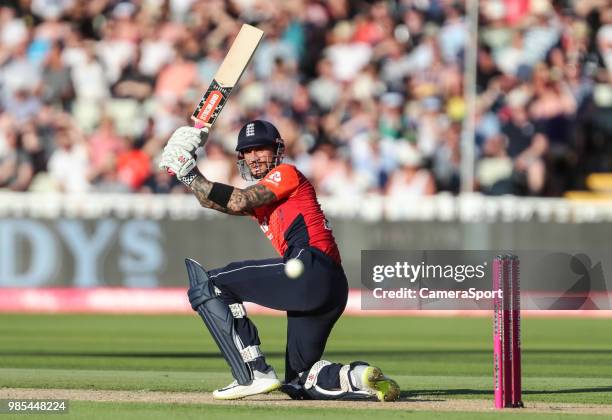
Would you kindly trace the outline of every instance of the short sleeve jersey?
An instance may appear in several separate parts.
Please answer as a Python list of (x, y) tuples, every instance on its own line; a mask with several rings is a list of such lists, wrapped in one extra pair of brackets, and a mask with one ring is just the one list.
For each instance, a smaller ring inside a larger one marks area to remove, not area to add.
[(340, 255), (330, 227), (317, 200), (314, 188), (304, 175), (293, 166), (288, 164), (282, 164), (272, 170), (259, 182), (275, 194), (277, 200), (270, 204), (254, 209), (254, 215), (264, 233), (281, 256), (291, 247), (313, 247), (325, 253), (340, 265), (341, 261)]

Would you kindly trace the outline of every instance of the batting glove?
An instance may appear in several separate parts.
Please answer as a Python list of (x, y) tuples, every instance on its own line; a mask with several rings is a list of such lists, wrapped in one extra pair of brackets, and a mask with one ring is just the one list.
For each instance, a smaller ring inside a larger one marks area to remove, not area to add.
[(159, 165), (160, 169), (170, 171), (176, 175), (179, 180), (187, 185), (191, 184), (191, 181), (195, 178), (193, 170), (196, 166), (196, 160), (193, 154), (186, 151), (178, 147), (174, 147), (169, 145), (164, 148)]
[(182, 126), (175, 130), (168, 141), (167, 146), (177, 147), (192, 154), (195, 154), (196, 149), (205, 145), (209, 134), (208, 128), (205, 127), (201, 129), (188, 126)]

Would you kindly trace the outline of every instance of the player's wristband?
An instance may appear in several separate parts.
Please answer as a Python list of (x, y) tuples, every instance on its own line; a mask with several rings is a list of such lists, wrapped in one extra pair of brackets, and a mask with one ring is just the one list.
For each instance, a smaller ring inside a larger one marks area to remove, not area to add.
[(209, 193), (207, 198), (222, 207), (226, 208), (232, 194), (234, 187), (226, 184), (214, 182), (210, 192)]
[(193, 170), (189, 172), (186, 176), (177, 178), (189, 188), (191, 184), (195, 179), (198, 175), (198, 173), (194, 168)]

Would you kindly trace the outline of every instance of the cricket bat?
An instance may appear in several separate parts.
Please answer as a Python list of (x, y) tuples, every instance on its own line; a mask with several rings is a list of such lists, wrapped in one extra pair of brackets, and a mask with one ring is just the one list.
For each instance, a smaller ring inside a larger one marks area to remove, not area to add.
[(211, 128), (219, 116), (233, 89), (237, 84), (244, 71), (248, 65), (264, 34), (262, 30), (247, 24), (243, 24), (236, 38), (230, 48), (226, 56), (215, 74), (211, 83), (206, 92), (202, 97), (191, 118), (194, 122), (195, 126), (199, 128), (206, 127)]

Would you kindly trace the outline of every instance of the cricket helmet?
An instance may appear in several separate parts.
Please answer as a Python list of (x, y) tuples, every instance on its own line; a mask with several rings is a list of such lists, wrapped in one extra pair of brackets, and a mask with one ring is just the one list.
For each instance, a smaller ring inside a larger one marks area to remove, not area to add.
[[(284, 156), (284, 142), (278, 130), (272, 123), (262, 120), (253, 120), (244, 125), (239, 132), (236, 150), (238, 153), (238, 160), (237, 164), (242, 178), (246, 180), (250, 180), (261, 179), (273, 168), (277, 166), (281, 163)], [(251, 172), (243, 152), (248, 149), (256, 147), (263, 147), (268, 146), (274, 148), (274, 155), (272, 161), (268, 162), (268, 168), (266, 172), (259, 176), (254, 176)]]

